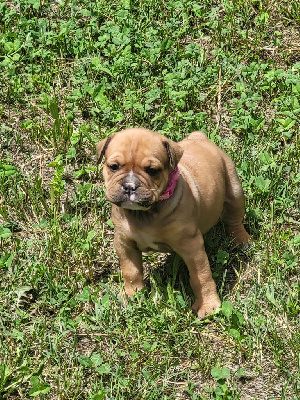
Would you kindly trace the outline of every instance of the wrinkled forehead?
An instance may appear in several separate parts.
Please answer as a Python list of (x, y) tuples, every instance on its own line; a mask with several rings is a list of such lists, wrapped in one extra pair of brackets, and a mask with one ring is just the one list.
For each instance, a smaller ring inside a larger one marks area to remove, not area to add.
[(111, 141), (108, 147), (106, 155), (108, 158), (116, 156), (120, 156), (124, 158), (124, 162), (131, 162), (139, 164), (146, 159), (151, 159), (155, 158), (164, 163), (167, 161), (167, 154), (160, 135), (153, 135), (147, 132), (143, 132), (139, 133), (135, 132), (133, 133), (127, 132), (121, 132), (116, 134)]

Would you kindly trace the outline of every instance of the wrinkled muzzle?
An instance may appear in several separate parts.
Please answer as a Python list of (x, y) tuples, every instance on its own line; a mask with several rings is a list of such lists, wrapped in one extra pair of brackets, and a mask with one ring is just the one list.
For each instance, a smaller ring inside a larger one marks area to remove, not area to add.
[(137, 210), (145, 210), (149, 209), (155, 200), (155, 197), (152, 190), (145, 187), (137, 176), (131, 172), (131, 173), (127, 175), (119, 182), (117, 186), (113, 185), (107, 192), (107, 196), (108, 200), (120, 207), (128, 209)]

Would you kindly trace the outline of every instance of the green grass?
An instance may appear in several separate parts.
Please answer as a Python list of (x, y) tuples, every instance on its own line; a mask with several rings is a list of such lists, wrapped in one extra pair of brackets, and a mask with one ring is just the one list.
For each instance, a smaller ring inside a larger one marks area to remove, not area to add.
[[(12, 0), (0, 3), (0, 285), (0, 399), (150, 399), (299, 399), (299, 184), (300, 47), (298, 3), (284, 0), (204, 1), (85, 1)], [(142, 126), (158, 131), (175, 140), (180, 140), (193, 130), (203, 130), (234, 159), (246, 194), (246, 225), (253, 238), (253, 246), (245, 252), (235, 249), (220, 224), (206, 236), (206, 248), (223, 303), (219, 312), (204, 321), (197, 320), (191, 313), (192, 296), (186, 268), (177, 256), (145, 256), (148, 289), (125, 307), (118, 297), (121, 280), (117, 259), (112, 246), (113, 231), (110, 220), (110, 207), (105, 200), (100, 172), (96, 167), (95, 143), (112, 132), (131, 126)]]

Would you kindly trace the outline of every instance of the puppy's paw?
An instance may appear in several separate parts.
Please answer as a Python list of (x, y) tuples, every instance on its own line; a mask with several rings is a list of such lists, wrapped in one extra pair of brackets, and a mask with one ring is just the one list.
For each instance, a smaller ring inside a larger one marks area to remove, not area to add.
[(118, 296), (121, 301), (121, 304), (122, 302), (124, 306), (127, 306), (129, 297), (128, 296), (125, 292), (126, 291), (122, 290), (119, 292), (119, 296)]
[(244, 232), (242, 232), (234, 238), (234, 242), (243, 246), (247, 246), (250, 240), (250, 236), (244, 229)]
[(221, 303), (217, 295), (215, 297), (205, 301), (205, 302), (200, 304), (200, 300), (196, 300), (192, 307), (192, 309), (195, 314), (199, 319), (203, 319), (204, 318), (208, 315), (212, 314), (213, 311), (221, 306)]
[(247, 245), (250, 239), (250, 235), (247, 232), (242, 224), (238, 226), (227, 226), (227, 229), (228, 233), (232, 235), (234, 243), (238, 245)]
[(139, 287), (134, 289), (131, 287), (129, 289), (125, 287), (119, 292), (119, 296), (118, 296), (124, 306), (127, 306), (130, 301), (134, 301), (138, 298), (140, 299), (144, 296), (140, 296), (145, 292), (145, 288), (143, 284)]

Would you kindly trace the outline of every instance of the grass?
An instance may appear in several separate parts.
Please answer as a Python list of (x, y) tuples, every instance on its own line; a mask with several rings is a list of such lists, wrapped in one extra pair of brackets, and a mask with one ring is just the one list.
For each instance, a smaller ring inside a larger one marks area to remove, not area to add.
[[(156, 0), (85, 1), (12, 0), (0, 3), (0, 119), (0, 333), (0, 399), (46, 399), (299, 399), (299, 157), (300, 72), (299, 4), (285, 0), (220, 2), (184, 0), (160, 2)], [(145, 258), (148, 291), (139, 294), (125, 309), (118, 296), (121, 277), (112, 244), (113, 231), (100, 173), (96, 168), (95, 143), (112, 132), (131, 126), (144, 126), (160, 132), (175, 140), (180, 140), (193, 130), (202, 129), (234, 159), (245, 191), (247, 204), (246, 225), (253, 238), (253, 246), (245, 252), (235, 249), (219, 224), (206, 236), (206, 248), (223, 303), (219, 312), (204, 321), (197, 320), (190, 311), (192, 296), (186, 268), (178, 257), (154, 254)]]

